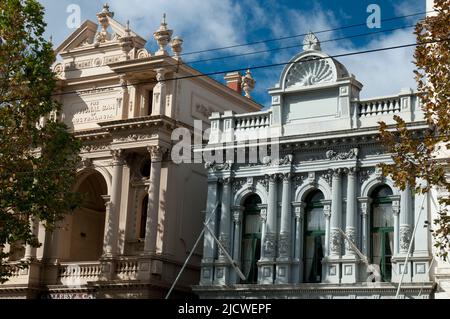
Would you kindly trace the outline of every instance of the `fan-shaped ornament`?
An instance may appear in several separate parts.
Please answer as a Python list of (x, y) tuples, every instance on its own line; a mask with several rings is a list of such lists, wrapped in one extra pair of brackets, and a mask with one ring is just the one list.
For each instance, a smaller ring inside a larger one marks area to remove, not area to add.
[(305, 51), (312, 50), (321, 51), (320, 41), (319, 40), (314, 33), (310, 32), (305, 36), (303, 43), (303, 50)]
[(309, 60), (311, 57), (307, 57), (305, 60), (301, 60), (291, 67), (286, 78), (286, 87), (297, 86), (308, 86), (317, 84), (322, 83), (332, 82), (334, 77), (332, 68), (327, 60)]

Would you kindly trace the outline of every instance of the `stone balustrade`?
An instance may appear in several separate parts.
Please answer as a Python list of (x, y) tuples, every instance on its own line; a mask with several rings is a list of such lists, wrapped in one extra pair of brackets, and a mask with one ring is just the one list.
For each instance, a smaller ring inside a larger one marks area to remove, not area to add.
[(70, 262), (66, 263), (61, 263), (59, 270), (59, 278), (61, 283), (65, 285), (72, 286), (84, 285), (89, 281), (93, 281), (98, 280), (101, 274), (102, 268), (100, 262)]
[(380, 99), (372, 100), (360, 101), (357, 105), (358, 116), (361, 117), (377, 116), (391, 114), (400, 113), (401, 104), (400, 97), (396, 96), (396, 97)]

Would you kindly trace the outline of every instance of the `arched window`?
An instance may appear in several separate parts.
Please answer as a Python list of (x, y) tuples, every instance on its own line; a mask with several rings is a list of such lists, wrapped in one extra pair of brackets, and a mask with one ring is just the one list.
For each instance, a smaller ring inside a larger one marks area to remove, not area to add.
[(324, 256), (325, 230), (325, 219), (323, 211), (323, 202), (324, 196), (322, 192), (318, 190), (315, 190), (307, 196), (305, 201), (306, 205), (305, 235), (304, 246), (304, 282), (310, 282), (312, 283), (321, 282), (322, 278), (322, 265), (321, 261)]
[(244, 203), (242, 243), (241, 251), (242, 271), (246, 278), (246, 280), (242, 283), (257, 283), (257, 275), (258, 273), (257, 262), (260, 258), (261, 242), (261, 232), (260, 209), (258, 205), (261, 201), (260, 196), (254, 194), (247, 197)]
[(391, 259), (393, 250), (394, 222), (392, 207), (392, 201), (390, 196), (393, 194), (391, 188), (385, 185), (381, 185), (374, 190), (371, 195), (372, 200), (371, 219), (371, 259), (372, 263), (379, 266), (382, 280), (385, 281), (390, 281), (392, 273), (392, 268)]
[(147, 211), (148, 207), (148, 195), (146, 195), (143, 200), (142, 203), (140, 223), (139, 234), (139, 238), (145, 238), (146, 230)]

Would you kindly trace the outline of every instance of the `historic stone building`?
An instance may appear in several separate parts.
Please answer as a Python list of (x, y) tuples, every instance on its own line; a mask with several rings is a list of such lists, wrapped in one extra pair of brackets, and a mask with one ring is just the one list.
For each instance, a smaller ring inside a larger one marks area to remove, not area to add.
[[(359, 96), (362, 86), (342, 64), (322, 51), (318, 40), (311, 32), (304, 40), (303, 52), (298, 53), (283, 70), (278, 83), (268, 91), (272, 98), (272, 105), (268, 110), (238, 115), (233, 112), (215, 113), (210, 117), (212, 130), (209, 142), (202, 152), (215, 150), (215, 154), (241, 154), (244, 162), (236, 161), (237, 156), (223, 163), (216, 159), (205, 164), (208, 169), (208, 195), (206, 220), (214, 235), (207, 231), (205, 238), (200, 282), (193, 290), (202, 298), (279, 298), (391, 298), (395, 296), (398, 284), (402, 280), (400, 298), (428, 298), (433, 296), (433, 279), (430, 275), (430, 264), (432, 260), (432, 237), (424, 221), (430, 221), (433, 202), (432, 195), (413, 194), (408, 188), (402, 192), (394, 186), (391, 179), (383, 177), (376, 164), (391, 161), (390, 155), (385, 152), (379, 138), (377, 122), (381, 120), (393, 125), (393, 114), (401, 116), (419, 136), (425, 124), (417, 96), (410, 89), (404, 89), (397, 95), (362, 100)], [(214, 237), (215, 235), (244, 275), (241, 279)], [(406, 256), (412, 240), (411, 255), (405, 264)], [(261, 152), (268, 144), (271, 149), (267, 155)], [(256, 161), (250, 154), (262, 153)]]
[[(153, 35), (160, 49), (152, 53), (145, 48), (146, 41), (130, 29), (130, 24), (124, 25), (115, 20), (107, 5), (97, 14), (98, 24), (87, 20), (55, 50), (60, 58), (53, 68), (59, 78), (57, 98), (63, 105), (63, 111), (58, 115), (83, 142), (82, 156), (75, 190), (86, 195), (84, 206), (66, 217), (53, 233), (46, 232), (42, 224), (33, 225), (42, 245), (38, 249), (13, 245), (4, 248), (12, 251), (11, 262), (26, 259), (31, 261), (29, 269), (18, 272), (7, 282), (0, 286), (0, 297), (19, 298), (27, 297), (52, 298), (106, 298), (111, 297), (162, 298), (172, 283), (201, 229), (207, 185), (206, 172), (202, 164), (175, 164), (171, 161), (172, 131), (183, 126), (193, 133), (194, 120), (202, 120), (207, 127), (211, 113), (230, 109), (237, 113), (260, 110), (260, 105), (241, 94), (241, 77), (238, 73), (227, 74), (228, 87), (200, 73), (183, 62), (180, 55), (183, 41), (178, 37), (172, 38), (172, 32), (164, 19)], [(198, 283), (201, 253), (199, 248), (189, 263), (173, 295), (191, 293), (190, 285)], [(248, 75), (242, 86), (247, 95), (255, 83)], [(169, 43), (173, 54), (167, 52)]]

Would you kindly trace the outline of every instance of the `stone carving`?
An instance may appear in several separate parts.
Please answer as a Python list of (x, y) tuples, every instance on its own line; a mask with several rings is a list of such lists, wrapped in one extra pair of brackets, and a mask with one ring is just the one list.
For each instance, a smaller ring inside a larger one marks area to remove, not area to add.
[(54, 65), (53, 72), (57, 75), (55, 76), (61, 77), (63, 72), (64, 72), (64, 67), (62, 63), (58, 63)]
[(282, 257), (287, 257), (290, 247), (290, 241), (289, 234), (285, 234), (281, 233), (279, 236), (278, 246), (279, 256)]
[(349, 240), (345, 240), (345, 246), (347, 251), (353, 251), (352, 247), (351, 246), (349, 241), (351, 241), (351, 243), (355, 244), (356, 240), (357, 232), (356, 234), (356, 229), (352, 228), (347, 228), (346, 231), (346, 235), (348, 239)]
[(294, 64), (289, 71), (286, 77), (286, 87), (299, 86), (308, 86), (323, 83), (327, 83), (332, 82), (334, 77), (332, 68), (329, 61), (325, 60), (313, 60), (310, 58), (305, 58)]
[(141, 59), (146, 58), (150, 56), (150, 53), (144, 48), (137, 50), (137, 59)]
[(160, 26), (157, 31), (155, 31), (153, 35), (159, 47), (159, 49), (156, 54), (165, 54), (166, 52), (165, 47), (166, 49), (167, 44), (170, 42), (173, 31), (173, 30), (168, 29), (166, 21), (166, 15), (164, 12), (163, 16), (163, 20), (161, 22)]
[(400, 248), (401, 250), (406, 252), (408, 250), (410, 242), (411, 236), (411, 227), (408, 225), (401, 225), (400, 228)]
[(265, 256), (268, 257), (275, 257), (276, 238), (275, 233), (266, 233), (263, 246)]
[(132, 134), (132, 135), (116, 137), (114, 139), (115, 141), (124, 142), (129, 142), (133, 141), (144, 140), (152, 138), (155, 135), (149, 134)]
[(147, 147), (148, 152), (150, 153), (150, 157), (152, 161), (162, 161), (162, 158), (167, 149), (161, 146), (157, 145), (153, 146), (151, 146)]
[(109, 17), (113, 18), (114, 14), (114, 13), (109, 11), (109, 7), (108, 4), (104, 4), (103, 8), (101, 12), (96, 14), (98, 19), (99, 24), (100, 24), (102, 29), (97, 34), (95, 38), (97, 46), (100, 43), (106, 42), (106, 41), (110, 40), (111, 36), (107, 31), (107, 30), (109, 26)]
[(304, 174), (299, 174), (301, 175), (296, 175), (293, 177), (293, 181), (294, 189), (297, 189), (300, 185), (304, 184), (303, 183), (307, 178), (308, 177)]
[(327, 172), (323, 172), (320, 176), (322, 178), (327, 182), (330, 187), (332, 183), (332, 178), (333, 172), (331, 171), (325, 171)]
[[(224, 249), (228, 251), (228, 248), (229, 238), (227, 234), (220, 234), (219, 238), (219, 242), (221, 243), (224, 248)], [(225, 256), (225, 254), (223, 250), (219, 248), (219, 257), (224, 258)]]
[(246, 180), (244, 179), (235, 179), (232, 186), (232, 190), (233, 194), (235, 194), (246, 184)]
[(209, 108), (202, 104), (196, 104), (196, 111), (202, 115), (206, 118), (209, 118), (214, 111), (213, 109)]
[(315, 34), (311, 32), (309, 32), (305, 37), (303, 41), (303, 50), (305, 51), (312, 50), (321, 51), (320, 41), (319, 40)]
[(371, 175), (375, 172), (375, 169), (373, 168), (368, 168), (360, 170), (359, 174), (359, 182), (362, 184), (367, 180), (369, 179)]
[(247, 70), (245, 76), (242, 77), (241, 85), (242, 89), (245, 93), (245, 95), (247, 98), (251, 98), (250, 94), (253, 89), (254, 89), (256, 81), (253, 78), (251, 74), (250, 70)]
[(268, 183), (269, 181), (267, 177), (264, 177), (260, 178), (256, 181), (260, 184), (266, 189), (267, 192), (268, 190)]
[(113, 162), (113, 166), (114, 165), (123, 161), (123, 150), (121, 149), (113, 149), (112, 151), (111, 149), (111, 154)]
[(336, 255), (340, 255), (341, 251), (341, 235), (337, 229), (332, 229), (330, 232), (330, 249), (332, 254)]
[(279, 159), (271, 160), (273, 159), (269, 156), (264, 156), (261, 163), (267, 166), (273, 165), (271, 166), (282, 165), (287, 165), (291, 164), (293, 160), (293, 155), (291, 154), (289, 154), (283, 157), (284, 158)]
[(179, 60), (182, 57), (180, 57), (182, 50), (182, 46), (183, 42), (182, 38), (181, 38), (177, 36), (172, 39), (171, 46), (173, 52), (175, 56), (175, 59)]
[(326, 158), (330, 160), (342, 160), (355, 158), (358, 154), (358, 148), (354, 148), (347, 152), (343, 152), (339, 153), (332, 150), (328, 150), (326, 153)]
[(231, 169), (232, 163), (230, 162), (226, 162), (221, 164), (217, 163), (214, 161), (210, 162), (206, 162), (205, 165), (205, 169), (208, 169), (214, 171), (221, 171)]
[(79, 164), (79, 168), (82, 169), (88, 168), (92, 167), (93, 164), (92, 159), (88, 158), (82, 158), (81, 162)]

